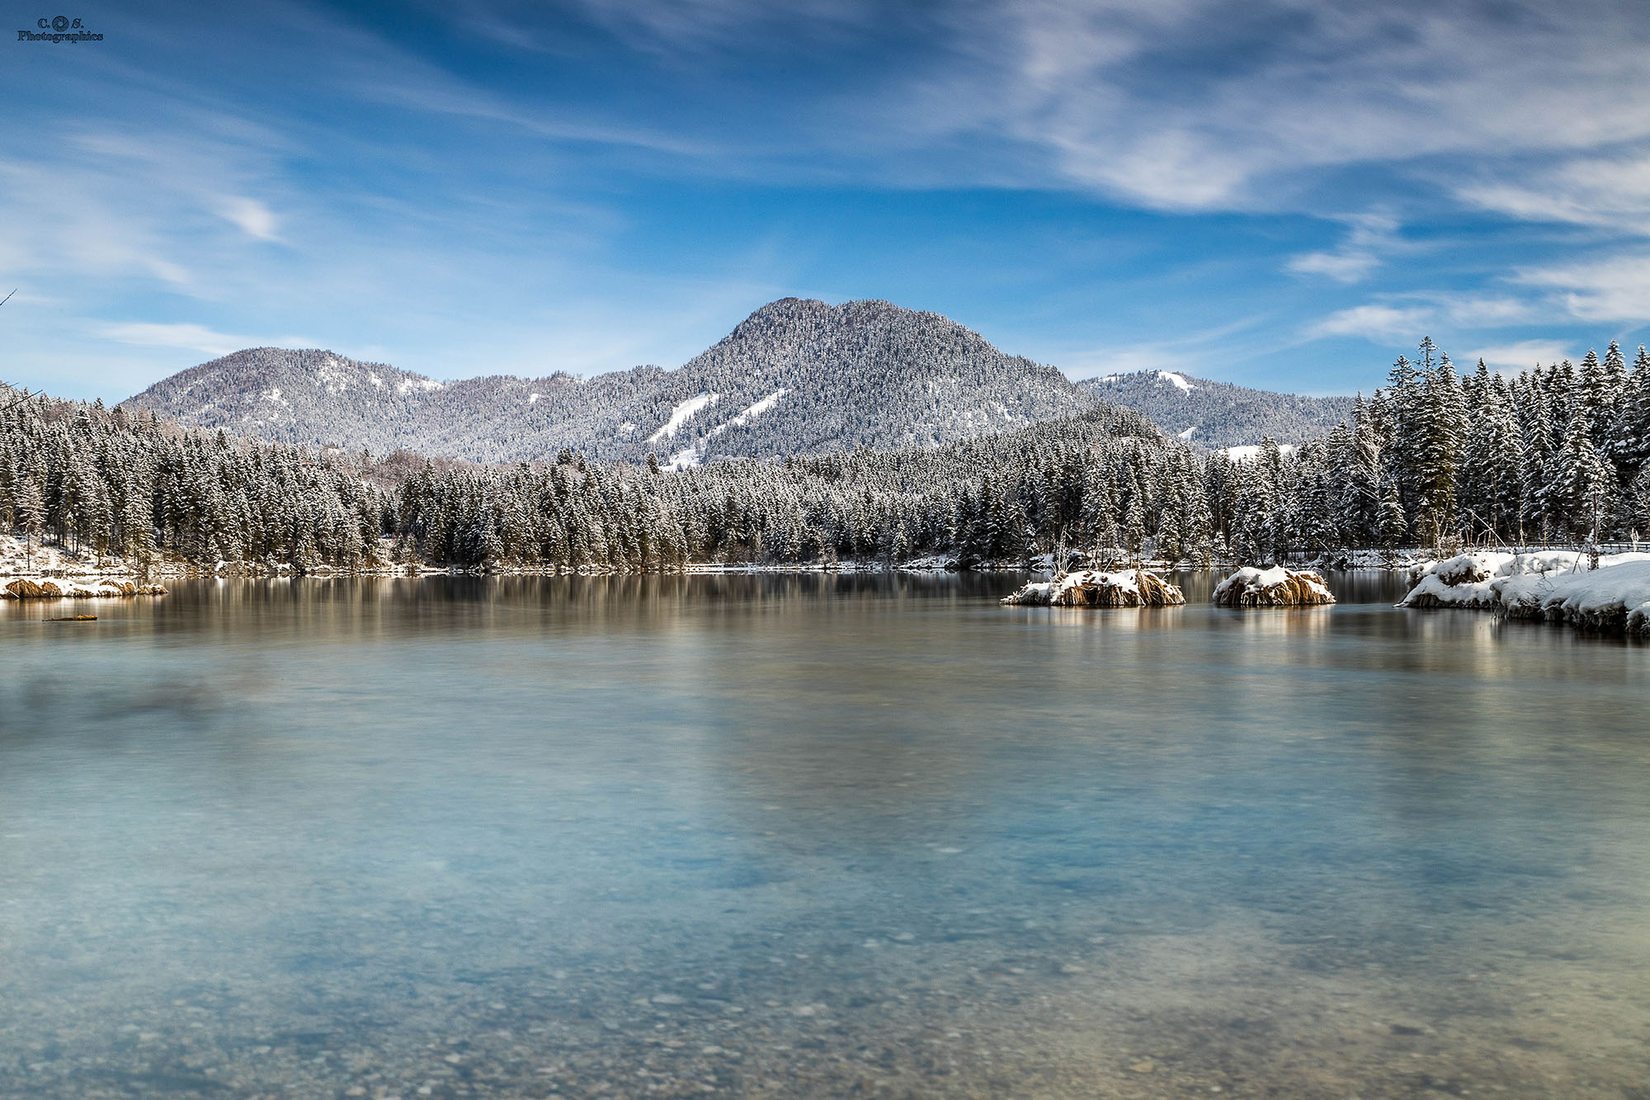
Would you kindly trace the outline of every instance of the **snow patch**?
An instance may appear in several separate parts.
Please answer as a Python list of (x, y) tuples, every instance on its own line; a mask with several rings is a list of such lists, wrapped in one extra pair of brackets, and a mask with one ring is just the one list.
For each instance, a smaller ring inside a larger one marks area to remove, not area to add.
[(697, 447), (689, 447), (677, 452), (671, 456), (664, 468), (670, 471), (678, 471), (699, 466), (701, 460)]
[(771, 409), (788, 391), (783, 387), (753, 403), (731, 422), (736, 426), (742, 426)]
[(528, 400), (528, 404), (535, 404), (542, 398), (541, 394), (534, 392), (529, 395)]
[(444, 383), (431, 379), (420, 379), (404, 378), (397, 383), (397, 392), (403, 396), (414, 391), (432, 392), (444, 388)]
[[(1233, 461), (1250, 461), (1258, 457), (1261, 452), (1261, 445), (1239, 445), (1222, 448), (1218, 451)], [(1296, 444), (1282, 443), (1277, 446), (1282, 455), (1287, 456), (1294, 453), (1297, 449)]]
[(1156, 373), (1159, 379), (1168, 382), (1185, 393), (1189, 393), (1198, 388), (1190, 383), (1184, 376), (1176, 372), (1160, 371)]
[(753, 403), (728, 422), (718, 426), (708, 434), (712, 438), (718, 436), (730, 428), (743, 427), (769, 410), (788, 392), (784, 387)]
[(350, 380), (347, 372), (343, 370), (341, 361), (333, 356), (328, 356), (322, 362), (315, 374), (325, 392), (332, 394), (340, 394), (348, 390)]
[(690, 418), (719, 399), (719, 395), (714, 393), (702, 393), (680, 403), (675, 407), (664, 425), (647, 438), (647, 442), (654, 442), (660, 439), (673, 437)]
[(1198, 429), (1195, 425), (1178, 433), (1177, 438), (1186, 441), (1190, 441)]

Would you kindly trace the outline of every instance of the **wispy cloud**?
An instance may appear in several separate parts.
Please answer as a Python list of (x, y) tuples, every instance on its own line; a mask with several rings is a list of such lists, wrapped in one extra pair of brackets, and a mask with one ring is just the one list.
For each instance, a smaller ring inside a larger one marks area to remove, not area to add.
[(1397, 236), (1399, 222), (1387, 214), (1366, 213), (1337, 218), (1349, 226), (1345, 240), (1334, 251), (1315, 251), (1294, 256), (1287, 263), (1287, 269), (1298, 274), (1323, 276), (1337, 282), (1349, 284), (1362, 281), (1384, 263), (1386, 255), (1400, 246)]
[(1381, 259), (1370, 251), (1356, 250), (1337, 250), (1328, 252), (1323, 251), (1304, 253), (1291, 258), (1286, 266), (1289, 271), (1305, 275), (1319, 275), (1340, 283), (1351, 284), (1362, 281), (1382, 264)]
[(1586, 322), (1627, 323), (1637, 326), (1650, 322), (1650, 252), (1627, 252), (1574, 262), (1524, 268), (1514, 276), (1514, 281), (1532, 286), (1551, 288), (1556, 299), (1572, 317)]
[(1570, 351), (1564, 344), (1554, 341), (1528, 340), (1514, 343), (1493, 345), (1478, 348), (1470, 352), (1462, 362), (1470, 364), (1482, 359), (1487, 366), (1498, 371), (1513, 374), (1530, 369), (1540, 364), (1554, 364), (1572, 356)]
[(1541, 311), (1539, 304), (1518, 298), (1445, 292), (1401, 294), (1388, 301), (1368, 303), (1336, 311), (1308, 326), (1305, 333), (1307, 339), (1331, 337), (1359, 337), (1376, 343), (1409, 345), (1422, 336), (1431, 333), (1493, 329), (1530, 322), (1539, 318)]
[(608, 0), (578, 0), (589, 17), (632, 44), (653, 51), (676, 54), (724, 47), (738, 42), (767, 41), (776, 27), (793, 36), (799, 33), (830, 36), (860, 28), (870, 19), (889, 17), (885, 9), (867, 0), (819, 0), (807, 3), (776, 5), (767, 0), (696, 0), (691, 4), (673, 0), (631, 0), (617, 5)]
[(1416, 306), (1405, 307), (1374, 304), (1366, 304), (1337, 311), (1310, 326), (1306, 333), (1310, 338), (1333, 337), (1360, 337), (1378, 343), (1401, 343), (1406, 345), (1435, 320), (1436, 314), (1431, 308)]
[(204, 326), (192, 323), (156, 323), (132, 322), (100, 325), (100, 334), (117, 343), (140, 347), (175, 349), (212, 357), (219, 357), (247, 347), (270, 346), (303, 348), (316, 346), (318, 342), (301, 337), (264, 338), (218, 332)]
[[(868, 0), (704, 0), (482, 1), (470, 23), (431, 3), (408, 5), (392, 32), (358, 8), (252, 0), (216, 26), (209, 57), (160, 16), (133, 25), (121, 44), (35, 78), (68, 55), (20, 51), (20, 66), (1, 75), (14, 108), (0, 123), (0, 270), (43, 303), (7, 317), (9, 348), (46, 372), (121, 357), (123, 377), (292, 330), (313, 333), (345, 352), (373, 345), (425, 373), (621, 367), (634, 357), (679, 363), (765, 295), (808, 292), (938, 303), (966, 324), (997, 315), (1014, 346), (1080, 372), (1134, 364), (1220, 376), (1264, 360), (1273, 386), (1311, 357), (1276, 357), (1279, 347), (1349, 337), (1410, 346), (1422, 332), (1488, 347), (1516, 347), (1534, 324), (1573, 342), (1581, 325), (1650, 319), (1650, 21), (1620, 0), (1446, 4), (1418, 0), (1351, 6), (1280, 0), (1027, 0), (885, 6)], [(1161, 338), (1241, 313), (1257, 316), (1252, 334), (1195, 345)], [(1499, 233), (1503, 221), (1562, 223), (1563, 233)], [(291, 68), (306, 78), (276, 87), (265, 74)], [(783, 241), (773, 256), (753, 256), (760, 240)], [(1400, 262), (1426, 248), (1438, 262)]]
[(218, 213), (248, 236), (261, 241), (274, 241), (278, 239), (278, 219), (270, 208), (258, 200), (242, 196), (226, 196), (218, 202)]
[(640, 127), (568, 118), (565, 113), (548, 104), (536, 110), (529, 106), (510, 103), (446, 77), (429, 76), (411, 81), (400, 71), (395, 79), (386, 81), (376, 76), (353, 83), (353, 91), (362, 98), (417, 111), (495, 123), (549, 141), (625, 146), (683, 157), (704, 157), (716, 152), (711, 142)]
[(1650, 236), (1650, 152), (1637, 152), (1605, 157), (1577, 157), (1555, 166), (1521, 166), (1516, 179), (1483, 180), (1461, 184), (1456, 190), (1461, 199), (1483, 208), (1521, 220), (1577, 224), (1600, 227), (1640, 236)]
[[(1443, 7), (1415, 0), (1376, 5), (1305, 5), (1278, 0), (1238, 5), (1227, 0), (1184, 0), (1147, 6), (1117, 0), (1034, 0), (998, 8), (960, 7), (949, 21), (957, 47), (974, 62), (966, 79), (946, 81), (949, 108), (938, 124), (949, 129), (999, 130), (1047, 151), (1067, 180), (1163, 209), (1298, 208), (1306, 194), (1301, 173), (1354, 167), (1405, 165), (1421, 159), (1586, 151), (1650, 137), (1650, 32), (1641, 14), (1607, 0), (1582, 0), (1560, 16), (1534, 1)], [(1539, 80), (1530, 77), (1530, 57), (1541, 57)]]

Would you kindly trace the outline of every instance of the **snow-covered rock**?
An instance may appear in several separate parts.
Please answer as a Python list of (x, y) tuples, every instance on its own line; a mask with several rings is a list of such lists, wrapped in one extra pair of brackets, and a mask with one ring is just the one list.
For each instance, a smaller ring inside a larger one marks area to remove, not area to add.
[(1140, 568), (1112, 572), (1081, 570), (1063, 574), (1050, 581), (1029, 583), (1000, 601), (1006, 604), (1023, 604), (1041, 606), (1117, 607), (1153, 607), (1183, 605), (1186, 601), (1180, 589), (1152, 572)]
[(1237, 570), (1216, 586), (1212, 597), (1217, 605), (1235, 607), (1282, 606), (1304, 606), (1334, 603), (1336, 599), (1318, 573), (1307, 571), (1292, 571), (1279, 566), (1268, 568), (1244, 567)]

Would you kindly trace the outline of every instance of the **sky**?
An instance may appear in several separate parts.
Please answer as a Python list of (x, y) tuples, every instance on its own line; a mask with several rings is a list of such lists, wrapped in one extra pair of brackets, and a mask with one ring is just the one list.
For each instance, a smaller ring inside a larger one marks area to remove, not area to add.
[[(122, 1), (73, 5), (92, 42), (0, 41), (0, 296), (0, 379), (67, 397), (119, 400), (178, 370), (246, 346), (321, 347), (441, 378), (679, 366), (775, 297), (875, 298), (948, 315), (1008, 351), (1058, 366), (1073, 377), (1154, 368), (1303, 393), (1369, 392), (1426, 335), (1461, 362), (1511, 370), (1650, 339), (1650, 19), (1641, 0), (1325, 3), (1302, 0), (1039, 0), (876, 3), (865, 0), (600, 0), (335, 5), (254, 0), (213, 6)], [(7, 0), (12, 34), (55, 9)]]

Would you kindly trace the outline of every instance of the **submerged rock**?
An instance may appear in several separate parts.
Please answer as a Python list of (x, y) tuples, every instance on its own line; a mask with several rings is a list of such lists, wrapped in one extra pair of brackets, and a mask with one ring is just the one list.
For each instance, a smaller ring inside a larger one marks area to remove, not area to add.
[(1180, 589), (1152, 572), (1142, 569), (1127, 569), (1114, 572), (1082, 570), (1060, 575), (1050, 581), (1029, 583), (1000, 601), (1006, 604), (1045, 606), (1106, 607), (1156, 607), (1184, 605), (1185, 599)]
[(1330, 604), (1337, 601), (1319, 574), (1309, 571), (1292, 571), (1279, 566), (1268, 568), (1244, 567), (1231, 574), (1214, 589), (1213, 598), (1216, 605), (1229, 607), (1304, 606)]

